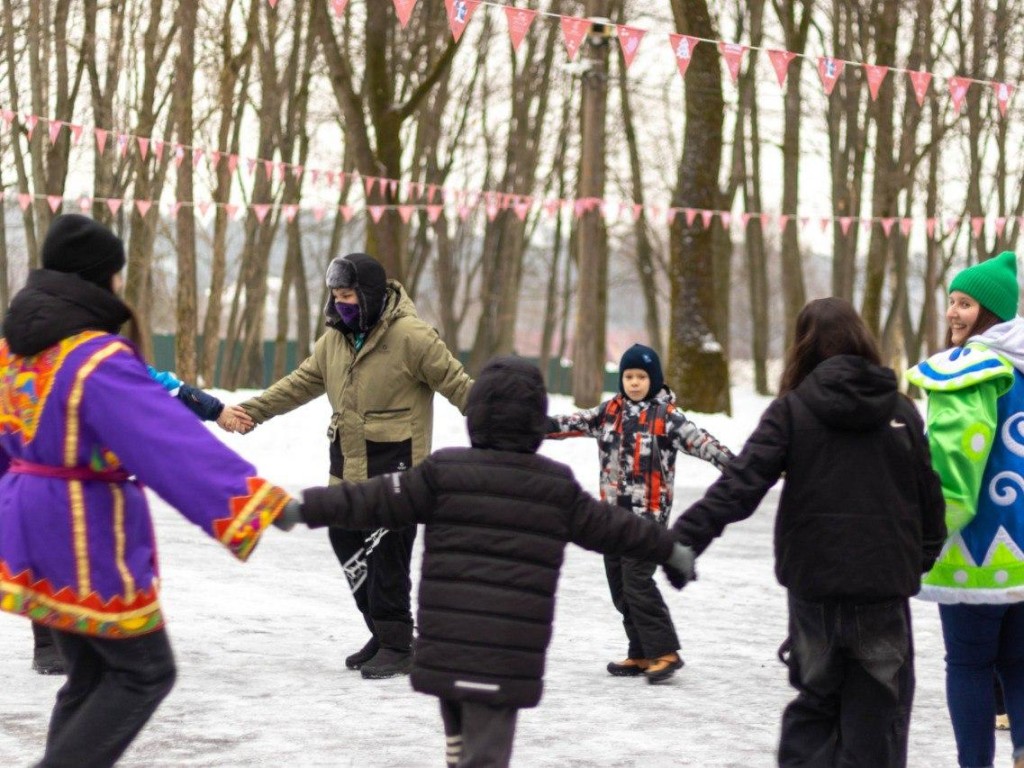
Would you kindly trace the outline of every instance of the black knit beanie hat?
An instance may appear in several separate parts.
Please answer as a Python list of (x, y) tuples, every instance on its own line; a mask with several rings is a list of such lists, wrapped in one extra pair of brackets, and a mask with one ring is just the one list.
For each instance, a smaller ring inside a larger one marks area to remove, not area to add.
[(650, 387), (647, 397), (652, 398), (660, 392), (664, 385), (664, 379), (659, 356), (652, 348), (639, 344), (633, 344), (622, 356), (619, 367), (619, 392), (625, 395), (622, 380), (624, 371), (628, 369), (640, 369), (645, 371), (650, 379)]
[[(375, 259), (365, 253), (351, 253), (333, 259), (327, 269), (326, 284), (329, 289), (342, 288), (352, 289), (356, 292), (360, 309), (359, 330), (365, 332), (374, 326), (380, 318), (384, 305), (387, 288), (387, 278), (383, 266)], [(329, 317), (335, 317), (337, 313), (333, 307), (333, 297), (329, 297), (326, 310)]]
[(123, 242), (111, 230), (88, 217), (78, 214), (65, 214), (54, 218), (41, 249), (42, 267), (49, 270), (74, 274), (105, 289), (112, 290), (111, 278), (124, 268), (126, 260)]

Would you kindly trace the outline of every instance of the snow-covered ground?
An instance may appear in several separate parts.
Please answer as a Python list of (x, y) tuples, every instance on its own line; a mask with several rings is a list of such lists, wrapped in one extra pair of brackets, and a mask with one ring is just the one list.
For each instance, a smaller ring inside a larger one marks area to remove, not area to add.
[[(369, 682), (345, 668), (343, 659), (368, 638), (323, 531), (269, 532), (249, 563), (241, 564), (158, 499), (153, 499), (163, 578), (162, 597), (179, 666), (178, 684), (119, 765), (129, 768), (171, 768), (257, 766), (320, 768), (426, 768), (443, 765), (444, 744), (435, 699), (412, 692), (406, 678)], [(521, 712), (513, 763), (524, 768), (663, 768), (682, 766), (761, 768), (773, 765), (781, 711), (793, 694), (775, 652), (786, 631), (785, 594), (774, 580), (771, 539), (777, 490), (750, 520), (734, 526), (699, 559), (699, 580), (679, 594), (662, 584), (683, 642), (684, 669), (664, 686), (607, 676), (605, 664), (624, 655), (625, 642), (619, 619), (609, 599), (600, 557), (570, 546), (562, 577), (543, 700), (538, 708)], [(41, 756), (51, 702), (63, 678), (42, 677), (30, 671), (31, 633), (26, 620), (0, 613), (0, 766), (28, 766)], [(245, 436), (217, 434), (256, 464), (263, 475), (293, 491), (325, 482), (328, 468), (325, 431), (330, 409), (322, 398)], [(943, 647), (935, 605), (913, 600), (918, 683), (911, 730), (910, 766), (955, 765), (955, 749), (944, 698)], [(768, 401), (736, 388), (733, 416), (691, 414), (697, 423), (738, 451)], [(581, 439), (545, 444), (543, 452), (571, 465), (584, 486), (596, 493), (598, 472), (594, 441)], [(676, 513), (696, 499), (717, 474), (709, 464), (681, 456), (677, 470)], [(467, 444), (464, 424), (456, 409), (437, 399), (434, 447)], [(1009, 735), (998, 733), (996, 765), (1011, 764)], [(572, 403), (565, 398), (552, 398), (551, 413), (570, 411)], [(229, 402), (241, 401), (246, 393), (216, 393)]]

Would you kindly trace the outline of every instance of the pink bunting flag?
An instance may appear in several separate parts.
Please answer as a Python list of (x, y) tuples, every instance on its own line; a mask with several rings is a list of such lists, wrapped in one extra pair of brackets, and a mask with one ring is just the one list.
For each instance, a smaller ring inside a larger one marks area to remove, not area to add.
[(741, 215), (741, 221), (744, 228), (748, 226), (750, 222), (754, 215), (748, 212), (743, 212)]
[(246, 171), (249, 176), (253, 176), (258, 164), (258, 160), (254, 158), (249, 157), (245, 158), (246, 164)]
[(300, 179), (304, 171), (304, 166), (301, 164), (293, 164), (292, 167), (292, 174), (294, 179)]
[(886, 66), (865, 64), (863, 66), (865, 70), (870, 93), (873, 101), (877, 99), (880, 87), (890, 69)]
[(108, 135), (108, 131), (100, 128), (94, 128), (94, 134), (96, 147), (99, 154), (104, 154), (106, 143)]
[(38, 123), (39, 118), (33, 114), (28, 114), (24, 116), (24, 121), (27, 131), (28, 138), (31, 139), (35, 128)]
[(670, 226), (674, 223), (675, 219), (680, 211), (680, 209), (675, 207), (669, 207), (666, 212), (666, 223)]
[(464, 31), (480, 3), (479, 0), (445, 0), (450, 29), (455, 41), (459, 42)]
[(368, 206), (368, 210), (372, 218), (375, 223), (379, 223), (385, 211), (385, 206), (377, 205)]
[(513, 50), (517, 52), (519, 47), (528, 31), (536, 15), (536, 11), (520, 8), (504, 7)]
[(932, 77), (931, 73), (923, 71), (915, 71), (907, 72), (919, 106), (923, 106), (925, 98), (929, 89)]
[(277, 0), (268, 0), (268, 4), (270, 5), (271, 9), (276, 9)]
[(913, 219), (908, 217), (900, 219), (900, 229), (901, 233), (904, 237), (908, 236), (911, 232), (913, 227)]
[(852, 225), (853, 221), (853, 217), (845, 216), (847, 217), (840, 217), (840, 227), (841, 231), (844, 236), (848, 235)]
[(784, 232), (786, 229), (791, 218), (791, 216), (786, 214), (781, 214), (778, 218), (778, 227), (780, 232)]
[(407, 27), (413, 10), (417, 0), (393, 0), (394, 6), (401, 25), (403, 29)]
[(436, 184), (429, 184), (427, 188), (428, 192), (428, 202), (433, 203), (435, 200), (438, 192), (438, 188)]
[[(324, 177), (328, 186), (333, 187), (335, 183), (335, 174), (333, 170), (329, 170), (325, 172)], [(371, 187), (372, 190), (372, 184)]]
[(163, 140), (156, 139), (152, 141), (152, 148), (158, 162), (162, 162), (164, 153), (165, 143)]
[(205, 151), (201, 148), (194, 148), (192, 151), (192, 163), (193, 169), (197, 168), (205, 155)]
[(51, 120), (49, 123), (49, 135), (50, 143), (54, 144), (57, 142), (63, 122), (58, 120)]
[(1002, 237), (1004, 232), (1007, 221), (1006, 217), (997, 217), (995, 220), (995, 231), (998, 237)]
[(574, 60), (579, 49), (582, 43), (589, 31), (591, 23), (588, 19), (568, 16), (561, 16), (560, 23), (564, 42), (569, 59)]
[(179, 144), (175, 144), (174, 153), (174, 163), (176, 167), (180, 167), (184, 159), (185, 153), (185, 148)]
[(92, 199), (86, 196), (80, 197), (78, 202), (80, 211), (84, 214), (88, 214), (91, 210), (93, 204)]
[(365, 198), (369, 199), (376, 185), (377, 181), (377, 177), (373, 177), (363, 176), (364, 190)]
[(766, 230), (770, 219), (770, 215), (766, 213), (761, 213), (758, 217), (758, 222), (762, 229), (762, 230)]
[(979, 216), (971, 217), (971, 226), (973, 234), (976, 238), (981, 236), (985, 221), (984, 217)]
[(274, 165), (273, 161), (265, 159), (262, 162), (265, 177), (269, 181), (273, 179)]
[(969, 87), (971, 83), (970, 79), (964, 77), (954, 76), (949, 79), (949, 88), (954, 109), (958, 114), (961, 112), (963, 103)]
[(18, 198), (20, 207), (23, 212), (26, 211), (32, 202), (32, 195), (25, 193), (19, 193)]
[(265, 203), (251, 205), (251, 207), (258, 221), (262, 224), (266, 218), (270, 210), (271, 206)]
[(780, 88), (783, 87), (788, 71), (789, 66), (797, 54), (784, 50), (769, 49), (767, 52), (771, 63), (775, 71)]
[(73, 144), (77, 145), (81, 138), (84, 128), (81, 124), (69, 124), (69, 128), (71, 132), (72, 136), (72, 140)]
[(831, 57), (819, 57), (818, 64), (818, 72), (826, 95), (831, 95), (844, 69), (845, 61)]
[(397, 193), (399, 182), (394, 179), (389, 179), (387, 182), (391, 197), (394, 198)]
[(290, 223), (295, 221), (298, 211), (298, 206), (295, 204), (286, 204), (281, 207), (286, 219)]
[(122, 205), (123, 201), (121, 198), (109, 198), (105, 201), (108, 207), (112, 214), (116, 216)]
[(147, 200), (135, 200), (134, 203), (136, 209), (141, 217), (144, 218), (152, 206), (152, 202)]
[(239, 160), (239, 156), (236, 154), (231, 154), (228, 159), (228, 164), (229, 174), (233, 175), (236, 171), (238, 166)]
[(513, 206), (515, 214), (520, 221), (525, 221), (531, 206), (530, 202), (521, 200), (516, 202)]
[(466, 205), (463, 205), (458, 208), (458, 215), (461, 221), (465, 222), (469, 217), (472, 211), (472, 208)]
[(436, 223), (442, 214), (443, 210), (443, 205), (428, 205), (426, 209), (427, 211), (427, 216), (430, 223)]
[(0, 110), (0, 115), (7, 125), (10, 126), (15, 118), (15, 114), (12, 110), (6, 109)]
[(929, 239), (934, 239), (936, 231), (936, 219), (933, 217), (926, 220), (926, 228), (927, 234)]
[(799, 219), (801, 229), (806, 230), (809, 225), (811, 220), (809, 216), (800, 216)]
[(195, 207), (199, 212), (201, 217), (205, 219), (209, 212), (212, 202), (204, 200), (196, 203)]
[(415, 206), (406, 204), (398, 206), (398, 211), (403, 223), (408, 224), (415, 210)]
[(881, 219), (881, 225), (883, 230), (886, 237), (890, 236), (892, 229), (895, 223), (895, 218), (890, 217), (886, 217)]
[(332, 8), (335, 16), (340, 18), (343, 14), (348, 3), (348, 0), (331, 0)]
[(821, 217), (819, 222), (822, 233), (825, 233), (832, 221), (829, 217)]
[(238, 220), (243, 214), (244, 216), (243, 210), (239, 205), (232, 203), (226, 203), (224, 206), (225, 213), (230, 220)]
[(946, 228), (947, 234), (951, 234), (959, 228), (961, 222), (959, 217), (948, 217), (946, 220)]
[(725, 60), (733, 83), (737, 82), (742, 61), (744, 55), (747, 50), (747, 46), (719, 41), (719, 49), (720, 53)]
[(684, 212), (686, 224), (688, 227), (692, 227), (696, 218), (697, 210), (692, 208), (684, 208)]
[(702, 224), (705, 229), (710, 228), (713, 216), (713, 211), (705, 209), (700, 211), (700, 213)]
[(47, 195), (47, 201), (50, 208), (53, 213), (57, 213), (61, 207), (63, 202), (62, 196), (58, 195)]
[(499, 205), (493, 202), (487, 204), (486, 209), (486, 213), (488, 220), (493, 222), (495, 220), (501, 209)]
[(694, 49), (699, 42), (698, 38), (691, 36), (672, 33), (669, 33), (669, 37), (681, 76), (685, 78), (686, 72), (691, 62)]
[(119, 154), (123, 157), (127, 154), (130, 138), (127, 134), (118, 134), (117, 139), (117, 145)]
[(349, 222), (353, 218), (354, 214), (354, 208), (349, 205), (339, 205), (338, 208), (345, 222)]
[(140, 156), (144, 161), (147, 157), (149, 149), (150, 139), (145, 137), (137, 137), (137, 142), (139, 149)]
[(1009, 101), (1012, 97), (1015, 87), (1013, 84), (1005, 83), (992, 83), (994, 90), (999, 111), (1002, 117), (1006, 116)]
[(639, 221), (643, 213), (644, 206), (640, 204), (633, 204), (631, 212), (634, 223)]
[(728, 230), (730, 227), (732, 218), (732, 214), (728, 211), (722, 211), (718, 213), (721, 225), (724, 230)]
[(626, 69), (628, 70), (632, 63), (639, 48), (641, 42), (647, 30), (621, 25), (617, 25), (617, 35), (624, 59)]

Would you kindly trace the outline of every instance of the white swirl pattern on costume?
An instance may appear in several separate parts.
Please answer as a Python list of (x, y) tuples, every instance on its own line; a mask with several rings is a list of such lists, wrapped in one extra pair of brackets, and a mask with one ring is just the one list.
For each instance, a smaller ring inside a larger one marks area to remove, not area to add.
[[(995, 503), (1001, 506), (1009, 506), (1015, 503), (1018, 497), (1018, 489), (1011, 486), (1015, 485), (1022, 490), (1024, 490), (1024, 477), (1015, 472), (1009, 471), (1004, 471), (995, 475), (990, 482), (989, 493), (991, 500)], [(999, 486), (1002, 481), (1006, 481), (1001, 489)]]
[(1024, 441), (1020, 441), (1016, 440), (1012, 430), (1016, 430), (1016, 436), (1024, 439), (1024, 412), (1018, 412), (1006, 420), (1003, 425), (1001, 432), (1002, 441), (1006, 448), (1018, 457), (1024, 457)]

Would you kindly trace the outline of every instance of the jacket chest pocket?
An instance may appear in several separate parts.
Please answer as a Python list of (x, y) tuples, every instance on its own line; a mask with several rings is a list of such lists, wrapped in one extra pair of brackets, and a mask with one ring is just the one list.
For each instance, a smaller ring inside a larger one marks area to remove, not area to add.
[(412, 465), (412, 447), (413, 425), (411, 409), (367, 411), (364, 416), (364, 437), (366, 445), (367, 463), (367, 476), (372, 477), (391, 472), (408, 470)]

